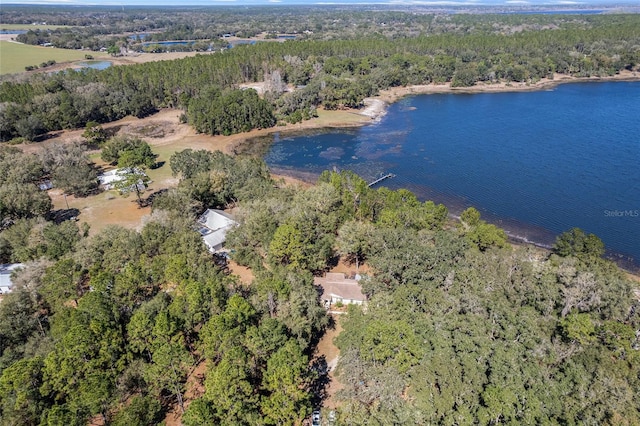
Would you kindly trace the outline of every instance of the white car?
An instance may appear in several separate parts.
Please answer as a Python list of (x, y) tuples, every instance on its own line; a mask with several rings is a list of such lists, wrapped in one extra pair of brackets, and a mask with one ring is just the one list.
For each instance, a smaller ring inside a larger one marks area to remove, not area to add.
[(312, 414), (312, 426), (319, 426), (321, 425), (320, 420), (320, 412), (318, 411), (314, 411)]

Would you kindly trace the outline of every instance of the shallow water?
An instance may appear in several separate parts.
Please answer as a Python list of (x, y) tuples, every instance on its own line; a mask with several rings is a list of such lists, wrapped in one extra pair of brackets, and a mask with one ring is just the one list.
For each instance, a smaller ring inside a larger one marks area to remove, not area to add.
[(621, 261), (640, 263), (640, 177), (640, 83), (636, 82), (567, 83), (552, 90), (532, 92), (470, 94), (433, 94), (406, 98), (391, 106), (387, 114), (379, 123), (357, 129), (330, 130), (302, 136), (281, 138), (278, 134), (265, 158), (269, 166), (281, 173), (317, 175), (326, 169), (350, 169), (371, 181), (383, 173), (393, 173), (397, 176), (382, 183), (391, 188), (409, 188), (421, 198), (445, 203), (454, 214), (471, 205), (478, 207), (486, 218), (502, 226), (515, 236), (544, 245), (551, 245), (556, 235), (573, 227), (579, 227), (600, 237)]
[(111, 61), (85, 61), (83, 62), (78, 63), (78, 65), (84, 68), (90, 68), (98, 70), (103, 70), (113, 65)]

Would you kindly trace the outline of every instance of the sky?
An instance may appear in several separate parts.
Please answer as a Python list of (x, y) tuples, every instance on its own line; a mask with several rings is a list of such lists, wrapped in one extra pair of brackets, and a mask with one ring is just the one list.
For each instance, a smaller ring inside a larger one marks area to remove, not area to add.
[(0, 5), (5, 4), (45, 4), (76, 5), (100, 5), (127, 6), (141, 5), (150, 6), (160, 6), (215, 5), (219, 6), (226, 5), (242, 6), (257, 5), (293, 5), (297, 4), (314, 5), (349, 4), (375, 5), (422, 6), (481, 6), (486, 5), (521, 6), (565, 6), (569, 8), (576, 8), (586, 6), (619, 4), (632, 5), (639, 5), (638, 0), (16, 0), (0, 0)]

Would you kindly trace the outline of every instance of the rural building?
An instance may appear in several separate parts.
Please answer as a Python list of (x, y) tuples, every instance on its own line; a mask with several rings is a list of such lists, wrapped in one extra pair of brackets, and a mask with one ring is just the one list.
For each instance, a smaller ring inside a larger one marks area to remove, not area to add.
[(237, 225), (237, 222), (228, 214), (223, 211), (214, 209), (209, 209), (203, 213), (198, 220), (199, 230), (205, 244), (211, 253), (214, 253), (221, 250), (224, 244), (228, 230)]
[[(114, 184), (124, 179), (124, 175), (130, 172), (130, 169), (123, 168), (121, 169), (116, 169), (108, 171), (97, 176), (101, 186), (106, 190), (114, 189)], [(145, 187), (143, 183), (139, 180), (138, 187), (139, 191), (144, 191)], [(143, 173), (138, 169), (134, 170), (138, 173)]]
[(16, 270), (23, 267), (24, 265), (20, 263), (15, 264), (4, 264), (0, 265), (0, 294), (5, 294), (11, 292), (13, 285), (11, 278), (11, 274)]
[(344, 273), (328, 273), (323, 277), (314, 277), (314, 284), (322, 289), (321, 301), (328, 307), (339, 302), (345, 304), (356, 304), (361, 305), (366, 301), (366, 297), (362, 292), (357, 275), (355, 279), (346, 278)]

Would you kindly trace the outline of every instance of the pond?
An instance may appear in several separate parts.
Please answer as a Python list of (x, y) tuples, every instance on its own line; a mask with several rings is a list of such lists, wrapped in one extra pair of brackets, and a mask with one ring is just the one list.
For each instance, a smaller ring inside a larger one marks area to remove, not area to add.
[(76, 64), (83, 68), (89, 68), (99, 70), (103, 70), (113, 65), (111, 61), (83, 61)]

